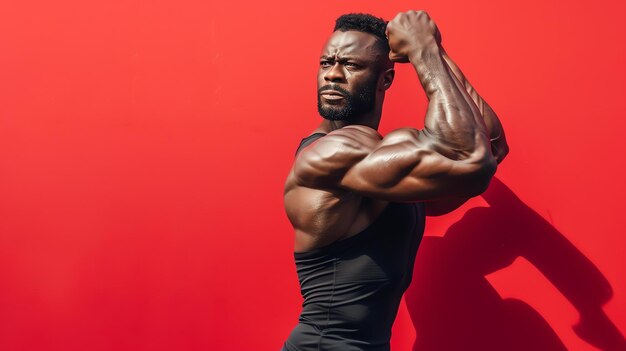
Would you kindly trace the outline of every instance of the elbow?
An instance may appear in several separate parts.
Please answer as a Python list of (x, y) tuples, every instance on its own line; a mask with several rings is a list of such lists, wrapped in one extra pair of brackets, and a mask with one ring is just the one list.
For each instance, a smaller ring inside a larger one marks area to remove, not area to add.
[(497, 162), (496, 158), (492, 157), (488, 157), (479, 164), (477, 166), (475, 170), (470, 177), (470, 182), (466, 188), (467, 191), (466, 196), (469, 197), (473, 197), (478, 196), (485, 192), (489, 186), (492, 179), (497, 169)]
[(509, 148), (507, 144), (503, 142), (503, 144), (496, 147), (493, 154), (496, 159), (497, 163), (500, 164), (508, 154), (509, 152)]
[(502, 130), (500, 134), (497, 138), (491, 139), (491, 148), (493, 156), (496, 160), (499, 165), (509, 153), (509, 147), (503, 132)]

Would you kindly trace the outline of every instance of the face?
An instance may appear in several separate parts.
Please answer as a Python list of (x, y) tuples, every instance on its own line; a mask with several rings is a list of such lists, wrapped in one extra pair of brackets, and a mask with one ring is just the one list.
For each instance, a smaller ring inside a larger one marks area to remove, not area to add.
[(372, 111), (375, 106), (381, 68), (381, 51), (377, 44), (377, 38), (373, 35), (356, 31), (336, 31), (331, 36), (322, 51), (318, 76), (318, 110), (321, 116), (326, 119), (353, 122), (360, 116)]

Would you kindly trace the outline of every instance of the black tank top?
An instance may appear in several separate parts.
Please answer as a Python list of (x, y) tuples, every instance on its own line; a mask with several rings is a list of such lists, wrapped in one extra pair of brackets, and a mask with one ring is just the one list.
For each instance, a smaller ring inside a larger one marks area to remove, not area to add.
[[(304, 302), (298, 325), (293, 330), (283, 346), (287, 351), (389, 351), (390, 345), (391, 329), (403, 294), (411, 282), (414, 260), (424, 229), (424, 208), (422, 203), (390, 203), (375, 221), (363, 231), (346, 239), (339, 240), (327, 246), (301, 253), (294, 253), (298, 277)], [(297, 152), (326, 134), (316, 133), (302, 140)]]

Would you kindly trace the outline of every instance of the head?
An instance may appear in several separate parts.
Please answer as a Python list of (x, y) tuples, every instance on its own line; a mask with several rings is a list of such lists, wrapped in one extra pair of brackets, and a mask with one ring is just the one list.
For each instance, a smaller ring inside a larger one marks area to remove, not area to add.
[(389, 45), (385, 35), (386, 21), (371, 15), (363, 14), (347, 14), (337, 18), (334, 30), (324, 47), (321, 54), (318, 78), (318, 111), (323, 118), (330, 120), (338, 120), (353, 123), (373, 118), (379, 121), (385, 92), (391, 85), (394, 75), (393, 63), (389, 59)]

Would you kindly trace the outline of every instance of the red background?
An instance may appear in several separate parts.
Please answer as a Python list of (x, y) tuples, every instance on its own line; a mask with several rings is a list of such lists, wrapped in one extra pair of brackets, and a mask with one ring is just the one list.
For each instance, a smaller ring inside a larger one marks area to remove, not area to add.
[[(320, 122), (315, 107), (316, 60), (336, 17), (345, 12), (370, 12), (390, 20), (399, 10), (426, 9), (440, 26), (446, 49), (503, 120), (511, 149), (488, 193), (450, 215), (430, 220), (417, 260), (414, 279), (399, 312), (392, 341), (393, 350), (451, 350), (558, 349), (563, 346), (572, 350), (619, 349), (626, 331), (626, 223), (623, 200), (626, 196), (624, 161), (626, 102), (626, 2), (614, 0), (564, 2), (531, 0), (522, 2), (464, 1), (326, 2), (156, 1), (7, 1), (0, 6), (0, 350), (278, 350), (297, 320), (301, 302), (292, 254), (292, 231), (282, 208), (282, 188), (298, 142)], [(380, 131), (384, 133), (401, 126), (421, 127), (426, 101), (411, 66), (398, 66), (395, 84), (388, 94)]]

